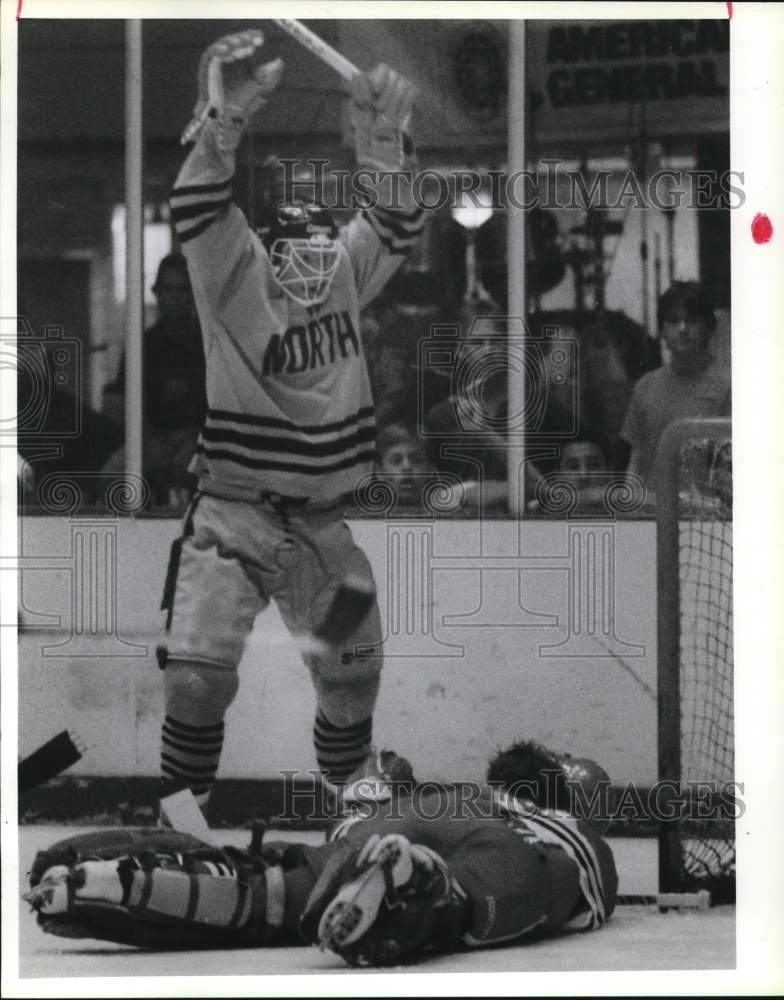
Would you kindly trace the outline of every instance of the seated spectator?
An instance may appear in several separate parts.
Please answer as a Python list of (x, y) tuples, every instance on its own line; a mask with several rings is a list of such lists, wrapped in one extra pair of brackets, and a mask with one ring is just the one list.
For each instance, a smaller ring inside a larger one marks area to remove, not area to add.
[[(155, 503), (166, 503), (171, 495), (178, 503), (192, 488), (195, 483), (188, 470), (206, 412), (205, 364), (200, 330), (195, 318), (191, 289), (185, 259), (179, 253), (171, 253), (161, 261), (153, 290), (157, 298), (158, 320), (144, 334), (144, 409), (143, 452), (144, 474), (150, 485)], [(105, 408), (117, 410), (123, 406), (125, 385), (125, 361), (123, 357), (116, 380), (107, 390)], [(105, 471), (121, 473), (125, 466), (124, 448), (112, 455)]]
[[(598, 440), (584, 436), (562, 445), (558, 470), (552, 481), (552, 488), (557, 493), (559, 483), (567, 483), (577, 491), (577, 497), (574, 509), (590, 510), (596, 508), (605, 509), (605, 494), (608, 482), (602, 474), (609, 470), (605, 450)], [(548, 512), (546, 492), (549, 483), (545, 479), (540, 485), (537, 497), (529, 505), (529, 510)], [(554, 509), (558, 511), (558, 504), (556, 500)]]
[(567, 443), (563, 446), (559, 466), (559, 472), (569, 474), (578, 485), (587, 485), (591, 478), (592, 473), (605, 471), (608, 466), (601, 446), (597, 441), (589, 439), (579, 439)]
[(426, 508), (427, 491), (437, 479), (437, 474), (432, 464), (426, 447), (413, 426), (400, 421), (388, 423), (380, 428), (377, 437), (377, 463), (374, 475), (376, 481), (388, 484), (396, 495), (396, 506)]
[(660, 299), (658, 313), (662, 340), (669, 357), (661, 367), (645, 375), (636, 383), (621, 433), (632, 449), (626, 474), (639, 476), (647, 487), (649, 501), (656, 499), (654, 478), (656, 450), (664, 430), (673, 421), (680, 418), (729, 416), (731, 412), (731, 377), (728, 364), (713, 351), (713, 337), (716, 326), (714, 308), (697, 282), (675, 282)]
[(577, 373), (561, 359), (557, 366), (568, 370), (555, 372), (551, 357), (554, 341), (534, 341), (530, 346), (525, 415), (516, 415), (512, 424), (513, 440), (509, 438), (507, 392), (509, 375), (505, 344), (496, 335), (483, 345), (476, 336), (470, 342), (471, 356), (464, 368), (475, 376), (471, 379), (454, 378), (452, 394), (427, 412), (423, 429), (431, 444), (438, 469), (456, 476), (467, 485), (466, 496), (476, 496), (478, 504), (506, 504), (509, 448), (525, 429), (526, 495), (531, 500), (541, 476), (558, 469), (559, 448), (565, 436), (586, 425), (579, 412), (579, 399), (574, 382)]

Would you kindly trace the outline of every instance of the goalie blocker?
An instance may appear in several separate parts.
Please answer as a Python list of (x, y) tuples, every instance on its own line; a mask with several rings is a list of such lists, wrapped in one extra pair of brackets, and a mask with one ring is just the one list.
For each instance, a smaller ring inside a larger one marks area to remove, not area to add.
[(169, 830), (115, 831), (72, 838), (55, 845), (36, 859), (27, 896), (44, 931), (65, 936), (101, 938), (151, 948), (220, 948), (318, 943), (342, 956), (350, 965), (388, 965), (430, 952), (515, 942), (531, 937), (600, 927), (612, 914), (617, 896), (617, 875), (611, 850), (600, 834), (584, 821), (488, 786), (468, 804), (458, 788), (407, 797), (372, 816), (351, 816), (342, 821), (323, 846), (271, 843), (245, 851), (214, 847)]

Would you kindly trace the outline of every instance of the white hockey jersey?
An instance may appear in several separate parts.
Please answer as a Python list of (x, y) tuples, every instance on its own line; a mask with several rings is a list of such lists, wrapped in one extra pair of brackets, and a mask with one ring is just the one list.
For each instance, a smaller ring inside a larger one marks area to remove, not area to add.
[(232, 199), (230, 170), (212, 148), (209, 136), (203, 136), (188, 156), (171, 195), (172, 216), (189, 268), (204, 341), (207, 375), (208, 414), (192, 465), (202, 491), (231, 498), (255, 500), (269, 493), (301, 498), (323, 505), (351, 493), (360, 478), (371, 471), (375, 455), (374, 408), (360, 333), (359, 312), (383, 287), (415, 244), (424, 224), (423, 210), (394, 211), (378, 207), (358, 213), (341, 231), (340, 259), (327, 300), (309, 311), (290, 300), (276, 283), (266, 250)]

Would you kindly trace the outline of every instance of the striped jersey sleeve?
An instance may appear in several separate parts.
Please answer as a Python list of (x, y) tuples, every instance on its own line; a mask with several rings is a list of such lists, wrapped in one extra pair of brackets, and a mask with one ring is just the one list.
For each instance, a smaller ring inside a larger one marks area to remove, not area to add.
[(227, 298), (226, 286), (230, 284), (240, 262), (246, 258), (250, 249), (251, 233), (244, 216), (234, 202), (232, 189), (233, 159), (229, 162), (213, 148), (211, 138), (204, 136), (193, 148), (183, 164), (170, 197), (171, 216), (183, 253), (188, 261), (192, 280), (207, 293), (214, 307)]
[(184, 184), (176, 186), (172, 193), (171, 202), (171, 214), (180, 243), (184, 246), (207, 230), (230, 205), (232, 196), (230, 179), (223, 181), (198, 184)]
[(347, 248), (352, 263), (359, 300), (360, 310), (376, 297), (407, 256), (417, 245), (424, 227), (424, 210), (419, 207), (403, 210), (394, 210), (377, 206), (358, 213), (341, 231), (341, 236)]

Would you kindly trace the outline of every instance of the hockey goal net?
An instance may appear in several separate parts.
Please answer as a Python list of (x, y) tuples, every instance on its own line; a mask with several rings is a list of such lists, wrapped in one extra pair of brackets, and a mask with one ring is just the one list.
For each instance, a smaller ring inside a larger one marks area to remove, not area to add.
[(659, 775), (666, 811), (660, 819), (659, 882), (662, 893), (709, 889), (714, 902), (733, 900), (735, 885), (734, 791), (732, 463), (730, 419), (677, 420), (666, 431), (659, 448), (657, 463), (658, 716)]

